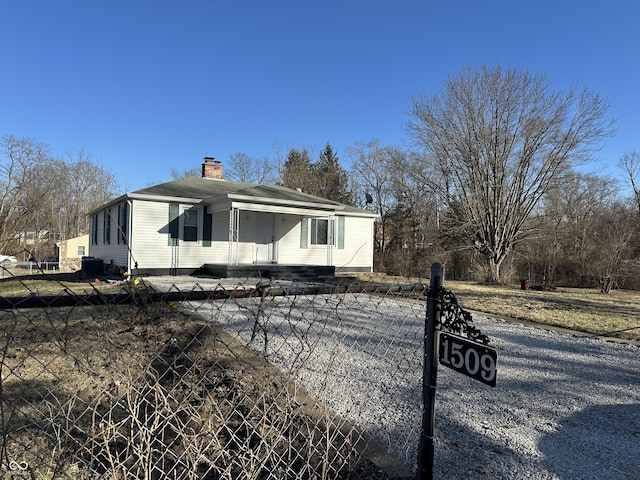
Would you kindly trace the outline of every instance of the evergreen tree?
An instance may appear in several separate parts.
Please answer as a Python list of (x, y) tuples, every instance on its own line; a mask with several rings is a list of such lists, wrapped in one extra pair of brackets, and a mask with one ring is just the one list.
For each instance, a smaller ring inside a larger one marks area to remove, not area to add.
[(324, 150), (320, 153), (318, 162), (313, 165), (313, 169), (317, 190), (317, 195), (338, 202), (348, 204), (352, 204), (351, 194), (348, 188), (348, 176), (346, 171), (340, 166), (338, 157), (329, 143), (327, 142)]
[(316, 188), (313, 176), (312, 164), (307, 149), (300, 151), (291, 148), (287, 156), (281, 176), (283, 186), (294, 189), (299, 189), (306, 193), (312, 194), (316, 194)]

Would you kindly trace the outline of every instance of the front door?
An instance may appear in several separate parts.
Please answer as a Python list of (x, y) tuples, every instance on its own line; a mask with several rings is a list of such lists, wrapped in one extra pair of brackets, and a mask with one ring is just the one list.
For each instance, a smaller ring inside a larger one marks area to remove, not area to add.
[(274, 213), (268, 213), (258, 212), (256, 215), (256, 263), (259, 264), (270, 263), (274, 261)]

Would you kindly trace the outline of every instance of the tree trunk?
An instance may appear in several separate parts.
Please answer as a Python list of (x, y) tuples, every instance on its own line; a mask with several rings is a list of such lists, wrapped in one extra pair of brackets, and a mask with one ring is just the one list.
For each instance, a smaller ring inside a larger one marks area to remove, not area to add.
[(501, 275), (501, 266), (504, 260), (506, 259), (506, 255), (500, 255), (498, 256), (492, 256), (488, 257), (488, 262), (490, 277), (489, 281), (494, 284), (502, 284)]

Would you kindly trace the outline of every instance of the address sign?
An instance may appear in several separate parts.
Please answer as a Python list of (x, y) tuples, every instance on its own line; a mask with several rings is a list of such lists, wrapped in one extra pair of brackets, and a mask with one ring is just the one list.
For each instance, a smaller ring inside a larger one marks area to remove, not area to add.
[(497, 359), (497, 351), (486, 346), (449, 333), (440, 332), (439, 337), (439, 363), (452, 369), (493, 387), (496, 387)]

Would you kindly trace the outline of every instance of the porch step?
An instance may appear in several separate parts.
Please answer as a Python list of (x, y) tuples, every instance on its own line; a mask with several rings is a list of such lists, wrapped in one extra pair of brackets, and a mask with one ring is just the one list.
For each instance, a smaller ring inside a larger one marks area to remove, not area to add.
[(286, 280), (316, 280), (335, 275), (335, 267), (331, 266), (287, 265), (270, 264), (256, 265), (241, 265), (233, 266), (213, 264), (204, 264), (204, 272), (208, 275), (221, 278), (238, 277), (242, 278), (246, 277), (271, 278)]

